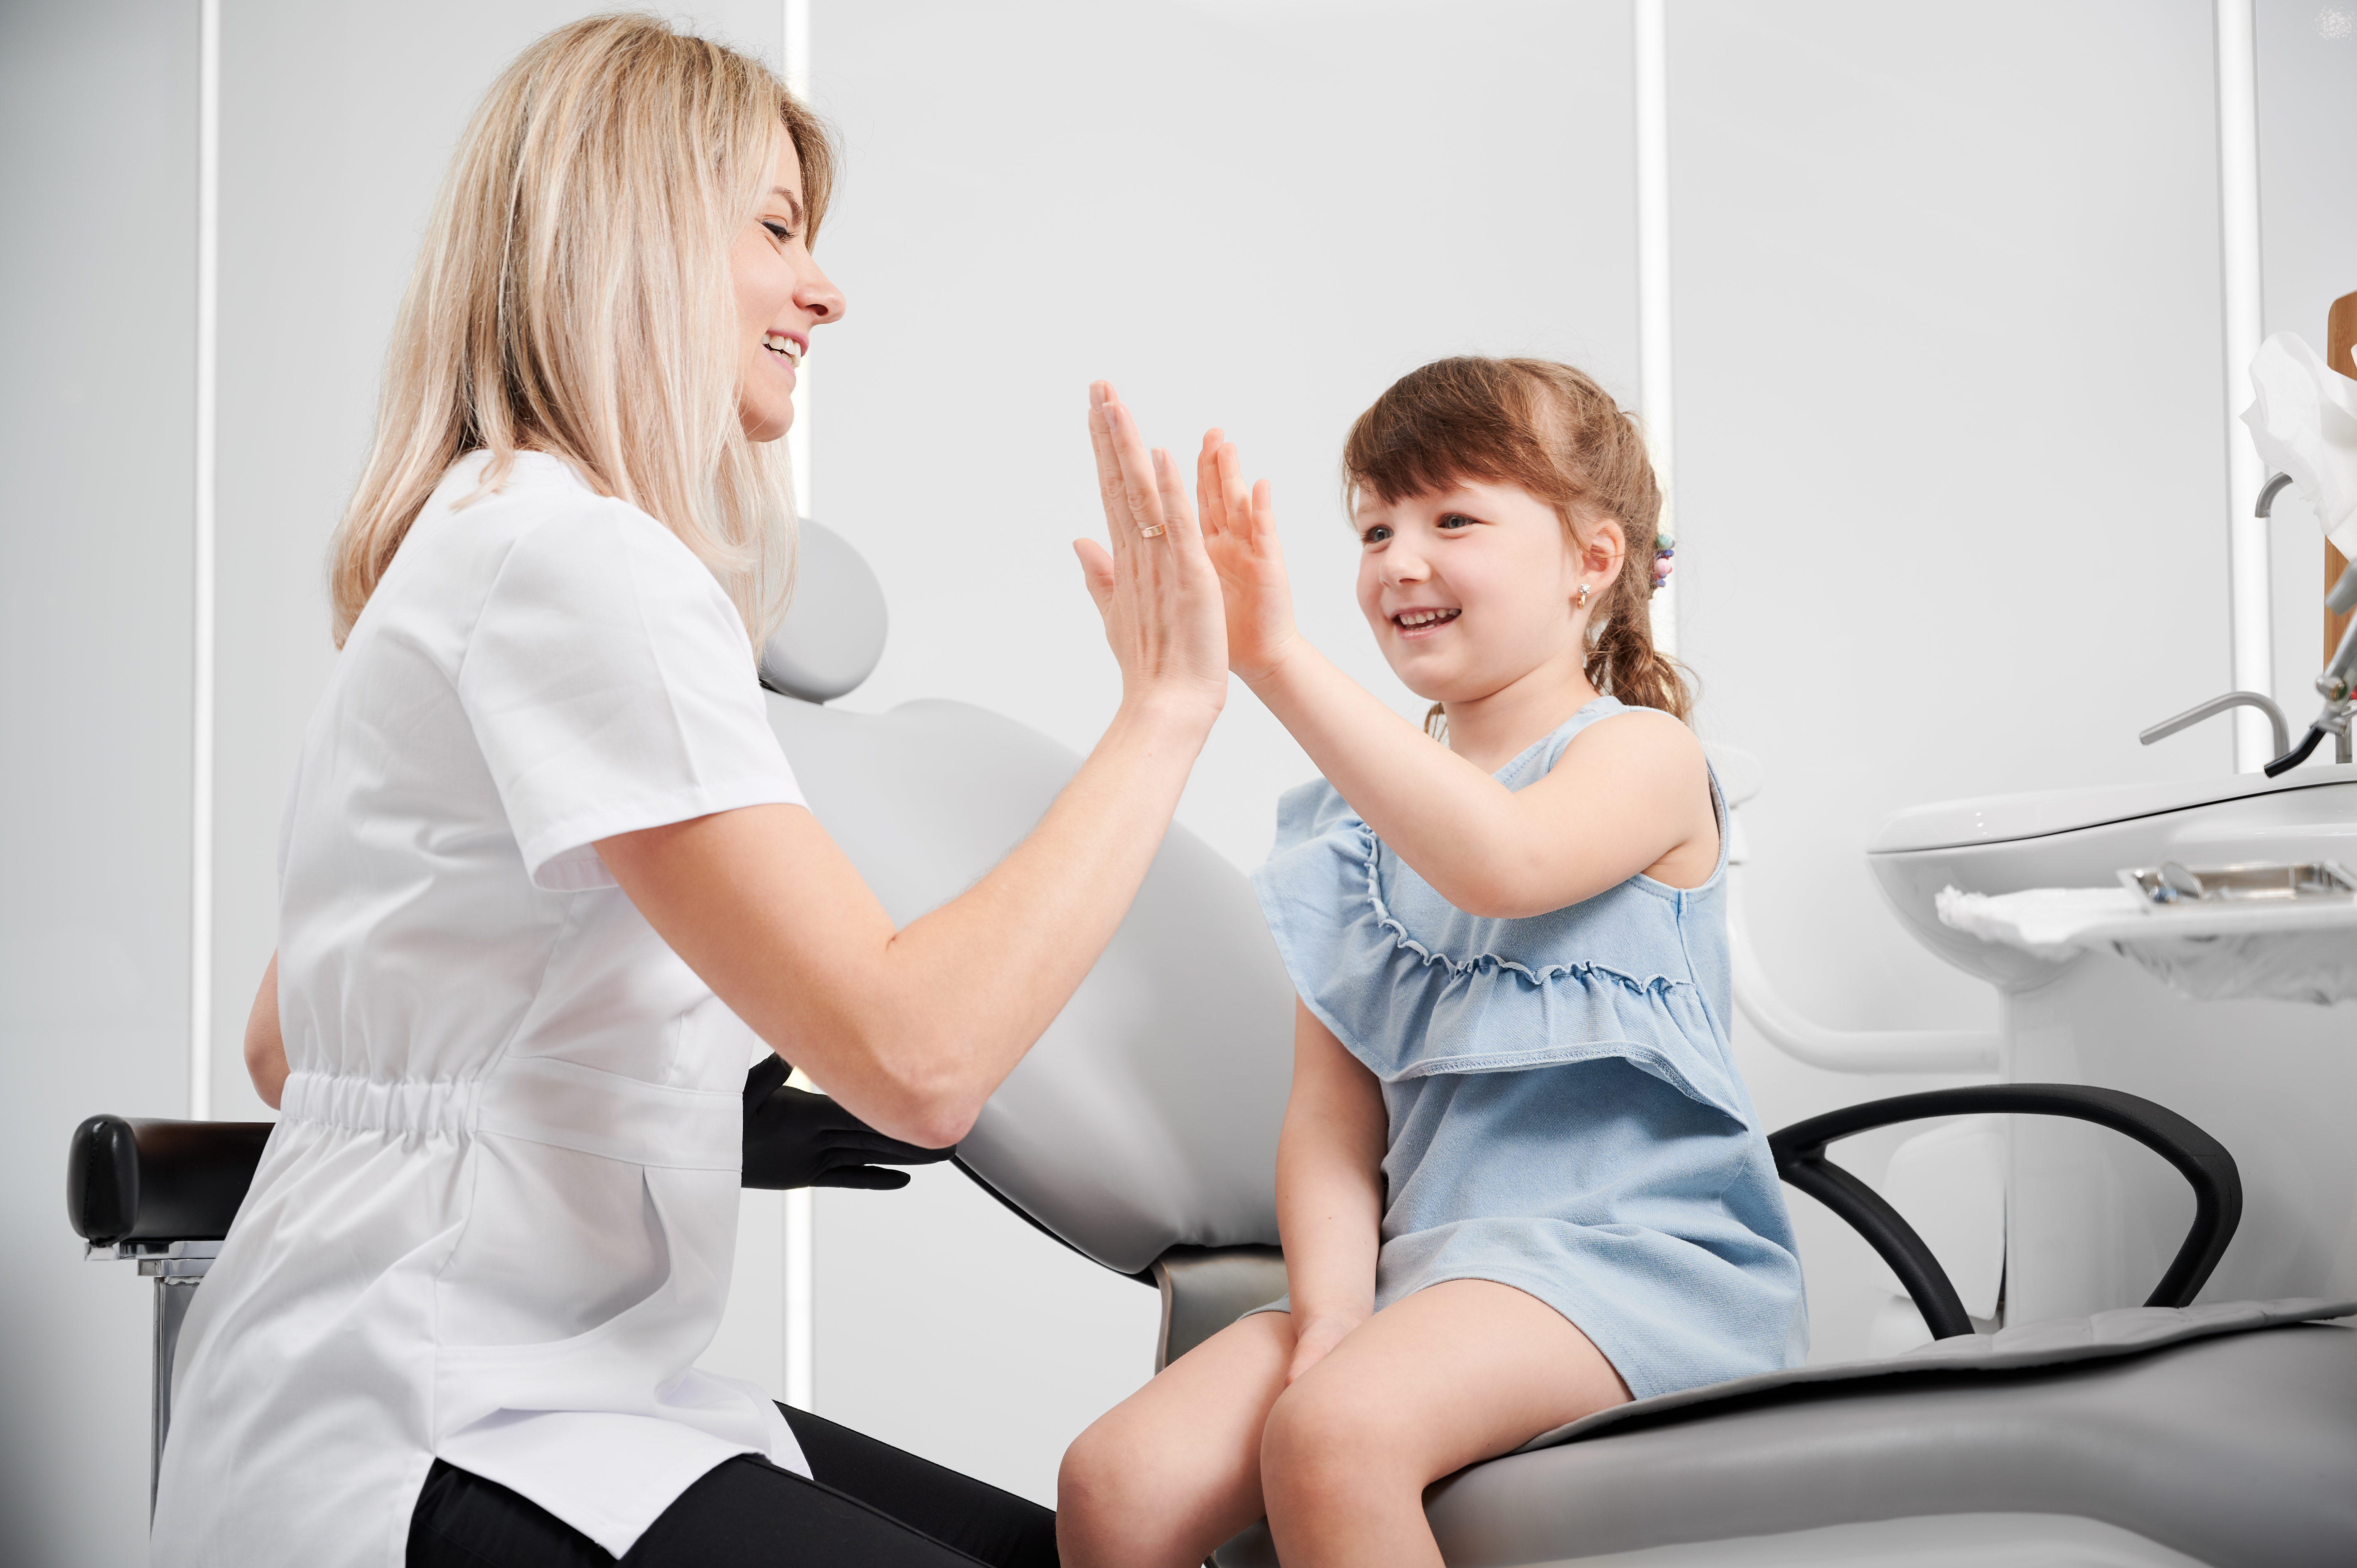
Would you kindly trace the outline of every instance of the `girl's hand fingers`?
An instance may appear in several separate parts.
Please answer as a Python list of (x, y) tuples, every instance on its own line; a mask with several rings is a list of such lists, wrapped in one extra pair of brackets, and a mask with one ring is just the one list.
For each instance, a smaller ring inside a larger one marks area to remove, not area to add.
[(1256, 489), (1248, 489), (1242, 476), (1240, 457), (1232, 443), (1223, 445), (1217, 458), (1223, 508), (1228, 526), (1256, 547), (1264, 543), (1273, 524), (1273, 516), (1266, 500), (1266, 481), (1261, 481)]
[(1207, 432), (1198, 456), (1197, 473), (1197, 499), (1202, 531), (1207, 540), (1221, 535), (1227, 531), (1217, 467), (1217, 456), (1223, 434), (1214, 429)]

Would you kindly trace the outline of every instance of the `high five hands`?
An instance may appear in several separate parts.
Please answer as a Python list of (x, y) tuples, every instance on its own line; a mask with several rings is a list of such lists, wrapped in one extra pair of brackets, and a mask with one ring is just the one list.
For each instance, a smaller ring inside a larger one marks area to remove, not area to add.
[[(1234, 446), (1216, 429), (1206, 434), (1196, 463), (1200, 526), (1173, 459), (1164, 448), (1147, 449), (1135, 418), (1108, 382), (1092, 384), (1090, 425), (1113, 553), (1088, 540), (1074, 544), (1125, 676), (1125, 691), (1160, 680), (1199, 687), (1231, 668), (1250, 684), (1274, 669), (1296, 639), (1290, 597), (1266, 480), (1246, 486)], [(1223, 624), (1224, 638), (1206, 637)]]

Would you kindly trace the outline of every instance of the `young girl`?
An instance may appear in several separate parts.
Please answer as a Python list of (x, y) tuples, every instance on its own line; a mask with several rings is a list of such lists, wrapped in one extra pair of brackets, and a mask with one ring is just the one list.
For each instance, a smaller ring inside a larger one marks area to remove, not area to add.
[[(1361, 546), (1357, 598), (1390, 665), (1445, 726), (1436, 746), (1329, 663), (1296, 632), (1265, 481), (1245, 492), (1233, 447), (1209, 434), (1198, 467), (1204, 536), (1225, 588), (1232, 667), (1306, 748), (1325, 777), (1282, 798), (1275, 850), (1254, 881), (1297, 992), (1295, 1078), (1278, 1154), (1277, 1200), (1291, 1292), (1182, 1358), (1074, 1443), (1060, 1477), (1060, 1547), (1067, 1567), (1191, 1565), (1265, 1512), (1287, 1568), (1440, 1563), (1420, 1500), (1426, 1484), (1603, 1406), (1794, 1363), (1805, 1343), (1801, 1276), (1771, 1157), (1729, 1053), (1721, 806), (1675, 668), (1652, 646), (1648, 614), (1659, 494), (1637, 429), (1587, 375), (1545, 360), (1458, 359), (1426, 365), (1393, 386), (1352, 427), (1343, 458)], [(1134, 435), (1122, 454), (1134, 486), (1154, 483)]]

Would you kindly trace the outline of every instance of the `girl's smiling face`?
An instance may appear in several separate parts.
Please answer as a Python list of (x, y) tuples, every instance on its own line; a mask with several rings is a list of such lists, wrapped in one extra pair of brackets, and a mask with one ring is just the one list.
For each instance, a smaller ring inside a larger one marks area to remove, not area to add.
[[(1555, 509), (1514, 486), (1466, 480), (1441, 490), (1387, 502), (1361, 494), (1356, 518), (1361, 543), (1357, 598), (1388, 662), (1409, 689), (1430, 702), (1477, 702), (1537, 672), (1576, 681), (1584, 688), (1584, 637), (1592, 608), (1619, 569), (1624, 543), (1618, 521), (1607, 518), (1588, 526), (1585, 548), (1575, 547)], [(1590, 589), (1586, 607), (1577, 604), (1583, 584)]]

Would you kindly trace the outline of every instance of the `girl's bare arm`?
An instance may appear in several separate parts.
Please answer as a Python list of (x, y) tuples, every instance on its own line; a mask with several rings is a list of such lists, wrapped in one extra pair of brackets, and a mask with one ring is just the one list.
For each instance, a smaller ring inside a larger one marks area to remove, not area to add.
[(1517, 918), (1577, 903), (1662, 862), (1699, 837), (1716, 860), (1715, 827), (1702, 749), (1689, 730), (1671, 717), (1642, 713), (1598, 725), (1579, 735), (1546, 779), (1513, 792), (1394, 713), (1302, 639), (1295, 626), (1267, 484), (1245, 488), (1233, 448), (1213, 431), (1199, 456), (1198, 483), (1207, 546), (1222, 582), (1232, 668), (1303, 746), (1327, 779), (1392, 849), (1455, 906), (1477, 915)]
[(1297, 1342), (1286, 1381), (1299, 1377), (1372, 1314), (1382, 1199), (1381, 1163), (1386, 1148), (1386, 1112), (1379, 1082), (1297, 998), (1295, 1069), (1277, 1156), (1276, 1197)]
[(1674, 718), (1643, 710), (1598, 724), (1579, 734), (1547, 777), (1517, 792), (1423, 734), (1297, 637), (1281, 661), (1246, 683), (1305, 748), (1324, 776), (1389, 847), (1455, 906), (1477, 916), (1513, 918), (1539, 914), (1582, 901), (1653, 866), (1683, 844), (1712, 831), (1705, 761), (1698, 740)]

